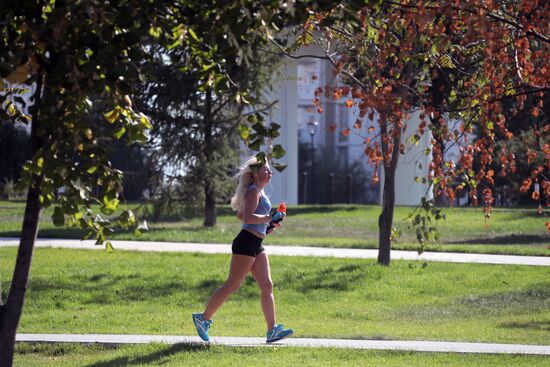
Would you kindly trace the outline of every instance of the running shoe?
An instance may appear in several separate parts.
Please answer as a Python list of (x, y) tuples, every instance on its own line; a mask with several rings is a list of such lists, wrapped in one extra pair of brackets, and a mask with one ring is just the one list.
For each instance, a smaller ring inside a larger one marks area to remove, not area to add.
[(273, 329), (267, 332), (266, 341), (268, 343), (275, 342), (282, 339), (289, 337), (293, 334), (293, 330), (291, 329), (284, 329), (284, 325), (282, 324), (278, 324), (280, 325), (275, 325)]
[(209, 328), (213, 321), (211, 320), (205, 320), (202, 315), (202, 313), (195, 313), (191, 315), (198, 334), (203, 341), (209, 341)]

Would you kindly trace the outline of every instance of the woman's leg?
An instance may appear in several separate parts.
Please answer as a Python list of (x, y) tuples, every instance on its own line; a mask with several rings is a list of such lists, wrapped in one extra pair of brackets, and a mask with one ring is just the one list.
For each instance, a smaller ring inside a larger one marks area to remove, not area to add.
[(206, 306), (206, 308), (203, 314), (203, 318), (209, 321), (218, 309), (232, 293), (236, 291), (240, 286), (253, 265), (256, 258), (250, 256), (234, 254), (232, 256), (229, 274), (228, 278), (225, 283), (221, 286), (213, 293)]
[(251, 271), (261, 291), (261, 304), (267, 326), (267, 331), (271, 330), (276, 323), (275, 308), (275, 304), (273, 292), (273, 285), (270, 272), (270, 267), (267, 253), (263, 252), (258, 254), (254, 263), (252, 266)]

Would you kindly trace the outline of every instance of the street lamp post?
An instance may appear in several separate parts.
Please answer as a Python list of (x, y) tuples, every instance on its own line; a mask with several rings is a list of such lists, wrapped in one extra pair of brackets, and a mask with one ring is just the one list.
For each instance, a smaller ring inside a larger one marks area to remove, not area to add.
[(311, 138), (311, 152), (310, 156), (311, 168), (311, 186), (310, 184), (311, 190), (310, 200), (313, 204), (314, 199), (313, 195), (314, 191), (314, 182), (315, 184), (314, 177), (314, 136), (316, 132), (318, 126), (318, 122), (316, 121), (311, 121), (307, 123), (307, 127)]

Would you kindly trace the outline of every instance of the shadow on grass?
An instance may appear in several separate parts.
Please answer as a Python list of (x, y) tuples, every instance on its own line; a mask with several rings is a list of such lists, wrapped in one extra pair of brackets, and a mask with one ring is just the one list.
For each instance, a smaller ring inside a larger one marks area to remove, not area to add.
[(469, 308), (472, 313), (478, 310), (485, 310), (489, 312), (510, 312), (514, 311), (518, 312), (536, 311), (545, 309), (550, 303), (550, 283), (546, 282), (542, 282), (523, 289), (512, 290), (505, 292), (496, 292), (491, 294), (481, 295), (472, 295), (462, 298), (459, 302)]
[[(83, 237), (86, 232), (78, 228), (58, 228), (54, 229), (43, 229), (39, 230), (38, 234), (38, 238), (60, 238), (58, 239), (68, 238), (79, 239)], [(20, 230), (9, 230), (7, 231), (0, 231), (0, 237), (9, 237), (20, 238)]]
[[(431, 305), (415, 307), (411, 307), (399, 310), (395, 313), (400, 317), (413, 317), (419, 320), (433, 320), (439, 318), (454, 318), (505, 315), (528, 315), (546, 310), (550, 304), (550, 283), (543, 282), (520, 289), (516, 289), (485, 294), (471, 294), (460, 297), (444, 305)], [(544, 330), (544, 326), (541, 327), (537, 322), (530, 323), (513, 322), (500, 325), (503, 327), (516, 328), (530, 328)], [(550, 322), (546, 322), (546, 328)]]
[(550, 321), (537, 322), (533, 321), (531, 322), (515, 322), (503, 323), (499, 325), (504, 328), (515, 329), (520, 329), (537, 330), (550, 332)]
[(297, 289), (304, 293), (319, 290), (346, 291), (362, 284), (361, 279), (365, 278), (366, 274), (362, 266), (357, 264), (348, 264), (350, 265), (325, 267), (317, 271), (312, 272), (304, 271), (299, 271), (285, 274), (282, 280), (279, 284), (280, 287), (287, 287)]
[[(109, 304), (120, 303), (122, 300), (135, 302), (148, 300), (152, 298), (157, 298), (161, 299), (176, 294), (181, 293), (183, 289), (189, 288), (189, 285), (176, 279), (159, 282), (154, 279), (147, 278), (140, 280), (136, 280), (134, 275), (124, 276), (113, 276), (110, 274), (96, 274), (89, 278), (76, 277), (71, 281), (64, 281), (57, 279), (46, 279), (41, 276), (30, 280), (30, 289), (33, 294), (43, 297), (50, 297), (55, 298), (59, 295), (68, 294), (79, 295), (81, 303), (86, 305), (101, 304)], [(202, 291), (205, 295), (208, 292)]]
[(550, 241), (549, 235), (528, 235), (520, 234), (518, 235), (512, 234), (509, 235), (490, 238), (477, 238), (466, 240), (461, 240), (444, 242), (447, 244), (486, 244), (499, 245), (522, 244), (548, 244)]
[[(66, 302), (71, 302), (62, 295), (73, 294), (73, 299), (84, 305), (93, 305), (118, 304), (122, 302), (143, 302), (152, 299), (165, 299), (172, 296), (178, 296), (190, 291), (198, 299), (206, 299), (213, 293), (215, 289), (222, 285), (225, 279), (221, 277), (212, 276), (197, 283), (185, 280), (176, 276), (160, 280), (156, 277), (147, 277), (134, 273), (122, 275), (114, 275), (106, 272), (75, 276), (68, 280), (56, 278), (34, 277), (29, 282), (30, 290), (35, 297), (53, 299), (60, 302), (59, 307), (63, 307)], [(240, 297), (251, 298), (257, 297), (258, 288), (253, 279), (249, 276), (244, 283), (242, 289), (237, 292)]]
[(168, 346), (160, 350), (145, 355), (137, 356), (132, 355), (114, 358), (110, 360), (93, 363), (85, 366), (86, 367), (107, 367), (130, 366), (138, 366), (154, 364), (164, 364), (163, 360), (178, 353), (185, 352), (198, 352), (208, 350), (210, 345), (206, 344), (173, 344), (175, 345)]

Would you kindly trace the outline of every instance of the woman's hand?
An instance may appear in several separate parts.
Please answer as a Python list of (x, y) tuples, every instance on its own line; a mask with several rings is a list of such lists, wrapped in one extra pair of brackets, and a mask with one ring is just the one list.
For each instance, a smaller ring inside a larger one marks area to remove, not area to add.
[(277, 229), (281, 227), (282, 226), (278, 223), (273, 223), (274, 226), (270, 229), (267, 230), (266, 234), (270, 234), (276, 230)]

